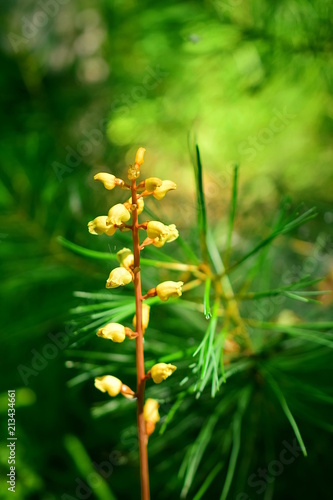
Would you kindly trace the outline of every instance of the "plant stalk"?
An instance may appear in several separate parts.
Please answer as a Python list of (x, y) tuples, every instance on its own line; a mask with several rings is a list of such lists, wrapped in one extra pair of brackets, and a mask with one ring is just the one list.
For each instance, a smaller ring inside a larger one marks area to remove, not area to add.
[[(142, 500), (150, 500), (148, 459), (147, 448), (147, 436), (143, 410), (144, 406), (145, 377), (144, 358), (142, 320), (142, 298), (141, 283), (140, 260), (139, 225), (137, 207), (132, 213), (132, 233), (133, 243), (134, 265), (134, 284), (135, 294), (136, 316), (136, 329), (138, 336), (136, 339), (136, 357), (137, 379), (137, 418), (139, 447), (140, 467), (141, 495)], [(136, 205), (137, 201), (136, 180), (134, 179), (131, 186), (132, 204)]]

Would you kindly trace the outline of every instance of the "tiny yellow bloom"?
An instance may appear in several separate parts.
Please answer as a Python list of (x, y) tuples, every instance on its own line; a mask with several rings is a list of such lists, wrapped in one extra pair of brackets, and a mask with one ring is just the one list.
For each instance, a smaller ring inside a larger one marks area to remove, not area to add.
[(98, 336), (105, 339), (109, 339), (116, 343), (122, 343), (125, 339), (126, 335), (125, 334), (125, 328), (123, 325), (116, 323), (108, 323), (108, 324), (98, 330), (97, 335)]
[(178, 231), (174, 224), (167, 226), (162, 223), (158, 221), (150, 221), (147, 225), (147, 236), (154, 240), (153, 245), (160, 248), (166, 243), (174, 241), (179, 235)]
[(94, 235), (107, 234), (108, 236), (112, 236), (116, 231), (116, 227), (113, 226), (115, 225), (109, 225), (108, 222), (108, 217), (106, 216), (99, 216), (94, 219), (94, 220), (89, 222), (88, 225), (88, 229), (90, 233)]
[[(147, 304), (143, 303), (142, 306), (142, 324), (143, 332), (148, 326), (149, 322), (150, 310), (150, 306)], [(136, 317), (136, 315), (134, 315), (133, 321), (133, 325), (135, 329), (137, 328)]]
[(132, 181), (137, 179), (140, 175), (140, 171), (137, 167), (137, 165), (133, 166), (135, 167), (131, 166), (128, 169), (128, 179)]
[(120, 225), (130, 219), (130, 213), (123, 204), (119, 203), (110, 208), (109, 212), (108, 213), (108, 220), (107, 222), (111, 225)]
[(118, 395), (121, 391), (123, 383), (119, 379), (115, 377), (110, 375), (95, 378), (94, 384), (97, 389), (104, 393), (107, 392), (112, 397), (114, 397)]
[(94, 180), (103, 182), (104, 187), (108, 190), (112, 190), (116, 185), (116, 181), (115, 183), (116, 177), (113, 175), (108, 173), (102, 172), (100, 173), (99, 173), (94, 176)]
[(176, 185), (173, 181), (167, 180), (163, 181), (162, 180), (162, 185), (156, 188), (152, 193), (155, 199), (160, 200), (165, 197), (166, 193), (170, 191), (170, 190), (174, 190), (178, 187)]
[(151, 370), (151, 376), (154, 382), (157, 384), (161, 383), (162, 381), (167, 379), (177, 368), (177, 367), (171, 364), (162, 363), (158, 363), (153, 366)]
[(144, 160), (144, 155), (146, 151), (146, 149), (142, 147), (141, 147), (137, 150), (135, 158), (135, 166), (138, 168), (143, 164)]
[[(132, 197), (130, 197), (124, 204), (125, 208), (129, 211), (132, 212), (136, 207), (133, 203), (132, 205)], [(140, 215), (144, 209), (144, 200), (143, 198), (139, 198), (137, 201), (137, 210), (138, 215)]]
[(160, 416), (158, 411), (159, 405), (159, 404), (155, 399), (149, 398), (145, 401), (144, 408), (144, 418), (146, 422), (151, 422), (155, 424), (156, 423), (160, 420)]
[(182, 285), (185, 284), (181, 281), (177, 282), (171, 281), (167, 281), (160, 283), (156, 288), (156, 293), (159, 298), (163, 301), (167, 301), (170, 297), (178, 297), (182, 295)]
[(152, 239), (158, 238), (161, 239), (167, 234), (167, 228), (162, 222), (156, 221), (149, 221), (147, 225), (147, 236)]
[(175, 224), (172, 224), (166, 227), (168, 227), (168, 234), (166, 238), (166, 243), (169, 243), (173, 241), (178, 238), (179, 234)]
[(114, 269), (113, 269), (110, 274), (106, 282), (106, 288), (115, 288), (121, 286), (123, 286), (129, 284), (132, 280), (132, 276), (130, 272), (124, 268), (122, 267), (118, 267)]
[(134, 256), (131, 250), (127, 248), (123, 248), (122, 250), (118, 251), (116, 255), (121, 267), (124, 267), (125, 269), (129, 269), (133, 267), (134, 265)]
[(150, 177), (152, 178), (147, 178), (145, 181), (145, 190), (149, 192), (153, 192), (156, 188), (161, 186), (162, 184), (162, 180), (156, 177)]

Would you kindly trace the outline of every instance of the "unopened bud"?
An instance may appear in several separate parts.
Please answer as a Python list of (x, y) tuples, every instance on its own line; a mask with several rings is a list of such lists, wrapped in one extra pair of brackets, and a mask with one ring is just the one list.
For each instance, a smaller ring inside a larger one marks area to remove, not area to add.
[(147, 225), (147, 236), (153, 240), (153, 245), (160, 248), (165, 244), (173, 241), (178, 238), (179, 234), (177, 229), (175, 225), (173, 224), (166, 226), (162, 223), (158, 221), (150, 221)]
[(167, 233), (167, 228), (162, 222), (156, 221), (149, 221), (147, 224), (147, 236), (152, 239), (158, 238), (160, 239), (164, 237)]
[(114, 397), (118, 395), (121, 391), (123, 383), (119, 379), (115, 377), (110, 375), (95, 378), (94, 384), (97, 389), (104, 393), (107, 392), (112, 397)]
[(124, 205), (129, 212), (133, 212), (137, 207), (137, 212), (139, 216), (142, 212), (144, 208), (144, 200), (143, 198), (139, 198), (136, 205), (134, 204), (132, 204), (132, 197), (130, 197), (127, 202), (124, 203)]
[(104, 186), (107, 190), (112, 190), (116, 185), (116, 177), (113, 175), (108, 173), (102, 172), (100, 173), (99, 173), (94, 176), (94, 180), (102, 182)]
[(122, 250), (118, 251), (116, 255), (121, 267), (123, 267), (128, 270), (132, 268), (134, 265), (134, 256), (131, 250), (127, 248), (123, 248)]
[(124, 223), (130, 219), (130, 212), (126, 209), (124, 205), (119, 203), (110, 208), (109, 212), (108, 213), (108, 223), (114, 225), (120, 225)]
[(177, 282), (171, 281), (165, 281), (156, 286), (156, 293), (159, 298), (163, 301), (167, 301), (170, 297), (178, 297), (182, 295), (182, 285), (185, 284), (181, 281)]
[(108, 224), (108, 217), (106, 216), (98, 216), (93, 220), (88, 223), (88, 229), (90, 234), (96, 235), (105, 234), (109, 236), (112, 236), (116, 231), (116, 227), (113, 225)]
[(162, 363), (158, 363), (153, 366), (151, 370), (151, 377), (156, 384), (158, 384), (167, 379), (177, 368), (177, 367), (171, 364)]
[(155, 199), (160, 200), (165, 197), (165, 196), (170, 190), (174, 190), (178, 187), (176, 185), (173, 181), (167, 180), (161, 182), (163, 183), (153, 191), (153, 195)]
[[(150, 310), (150, 306), (147, 304), (143, 303), (142, 306), (142, 325), (143, 333), (148, 326), (149, 322)], [(133, 325), (135, 329), (137, 329), (137, 325), (136, 316), (135, 314), (133, 320)]]
[(132, 276), (130, 272), (124, 268), (123, 267), (119, 267), (112, 270), (106, 283), (106, 288), (115, 288), (121, 286), (123, 286), (129, 284), (132, 280)]
[(143, 164), (144, 160), (144, 156), (146, 149), (142, 147), (141, 147), (137, 150), (135, 158), (135, 166), (138, 168)]
[(132, 166), (130, 166), (128, 170), (128, 179), (132, 181), (132, 180), (136, 180), (140, 175), (140, 171), (139, 169)]
[(162, 185), (162, 180), (156, 177), (150, 177), (152, 178), (147, 178), (145, 181), (145, 190), (149, 192), (153, 192), (156, 188)]
[(156, 423), (160, 420), (160, 416), (158, 411), (159, 405), (159, 404), (155, 399), (149, 398), (145, 401), (144, 408), (144, 418), (146, 422), (150, 421), (151, 422)]
[(126, 335), (125, 332), (125, 328), (123, 325), (116, 323), (108, 323), (108, 324), (98, 330), (97, 335), (98, 336), (105, 339), (109, 339), (116, 343), (122, 343), (125, 339)]

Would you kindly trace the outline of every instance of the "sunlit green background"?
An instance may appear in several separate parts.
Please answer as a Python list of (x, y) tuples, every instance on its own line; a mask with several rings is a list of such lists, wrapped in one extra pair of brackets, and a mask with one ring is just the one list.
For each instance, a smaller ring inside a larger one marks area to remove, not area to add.
[[(7, 498), (6, 390), (17, 388), (17, 498), (50, 500), (76, 497), (77, 477), (84, 481), (95, 463), (107, 460), (111, 451), (121, 448), (122, 458), (135, 444), (135, 413), (125, 421), (110, 414), (97, 421), (90, 410), (100, 399), (90, 381), (72, 388), (65, 384), (72, 376), (65, 352), (60, 349), (47, 366), (29, 377), (25, 387), (17, 366), (31, 367), (32, 360), (49, 341), (48, 334), (64, 332), (69, 309), (81, 303), (73, 291), (102, 291), (108, 267), (71, 254), (56, 242), (59, 235), (86, 247), (111, 253), (120, 249), (120, 240), (95, 239), (86, 231), (87, 222), (105, 211), (110, 197), (92, 181), (94, 173), (106, 169), (121, 176), (140, 145), (147, 149), (144, 173), (173, 180), (179, 185), (176, 194), (158, 208), (161, 219), (177, 223), (184, 237), (195, 234), (196, 214), (194, 178), (188, 149), (188, 137), (196, 136), (202, 156), (209, 219), (222, 249), (225, 241), (222, 221), (230, 201), (233, 163), (240, 163), (240, 197), (236, 244), (242, 249), (242, 235), (261, 234), (283, 195), (290, 194), (294, 204), (317, 205), (319, 214), (315, 222), (299, 230), (298, 237), (313, 244), (319, 234), (331, 235), (333, 222), (332, 195), (333, 185), (332, 150), (333, 112), (332, 24), (333, 4), (328, 0), (286, 0), (278, 2), (254, 0), (199, 1), (71, 0), (14, 1), (2, 0), (0, 97), (2, 114), (0, 125), (1, 182), (0, 187), (0, 223), (2, 342), (1, 412), (3, 417), (0, 465), (2, 473), (0, 498)], [(275, 499), (329, 498), (328, 434), (309, 426), (308, 435), (318, 434), (307, 459), (300, 458), (276, 480)], [(136, 457), (126, 464), (116, 464), (106, 486), (97, 487), (97, 499), (122, 498), (139, 498)], [(175, 459), (172, 478), (164, 473), (163, 466), (157, 467), (152, 480), (152, 498), (179, 497), (183, 481), (176, 479), (182, 456), (190, 442), (179, 439), (179, 455)], [(198, 403), (198, 426), (211, 404)], [(281, 427), (275, 441), (293, 438)], [(221, 487), (213, 486), (208, 498), (219, 498)], [(328, 273), (332, 254), (321, 271)], [(165, 433), (159, 446), (169, 439)], [(94, 492), (83, 498), (96, 498)], [(252, 492), (252, 498), (264, 498)]]

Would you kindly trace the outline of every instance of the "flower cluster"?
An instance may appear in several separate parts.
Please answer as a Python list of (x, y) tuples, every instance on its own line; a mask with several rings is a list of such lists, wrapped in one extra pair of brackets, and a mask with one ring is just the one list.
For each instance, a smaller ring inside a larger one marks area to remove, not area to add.
[[(112, 190), (117, 186), (125, 190), (131, 190), (132, 195), (126, 202), (116, 204), (110, 208), (107, 215), (98, 216), (88, 223), (88, 229), (91, 234), (113, 236), (117, 230), (124, 231), (132, 230), (133, 240), (133, 251), (128, 248), (121, 249), (117, 254), (119, 265), (111, 271), (106, 282), (106, 288), (114, 288), (127, 285), (135, 281), (139, 269), (140, 253), (145, 246), (152, 245), (158, 248), (177, 239), (179, 234), (175, 224), (166, 225), (159, 221), (145, 221), (139, 225), (138, 216), (144, 209), (144, 199), (151, 196), (158, 200), (163, 199), (168, 192), (176, 189), (176, 184), (169, 180), (162, 180), (156, 177), (150, 177), (137, 184), (136, 180), (140, 174), (140, 168), (144, 160), (145, 148), (139, 148), (136, 154), (134, 165), (128, 168), (128, 177), (130, 184), (109, 173), (102, 172), (95, 175), (94, 179), (102, 183), (107, 190)], [(146, 295), (141, 295), (141, 280), (140, 282), (139, 297), (141, 325), (137, 325), (138, 305), (132, 321), (134, 330), (119, 323), (108, 323), (97, 331), (97, 336), (115, 343), (122, 343), (127, 339), (132, 340), (144, 335), (149, 324), (150, 306), (142, 301), (157, 295), (161, 301), (166, 301), (170, 298), (182, 296), (182, 282), (166, 281), (147, 291)], [(120, 380), (112, 375), (106, 375), (95, 379), (95, 387), (103, 392), (107, 392), (111, 397), (121, 394), (127, 398), (140, 397), (138, 388), (136, 393)], [(159, 403), (153, 399), (146, 399), (143, 411), (147, 438), (154, 431), (155, 425), (160, 419), (158, 411)], [(154, 383), (159, 384), (170, 376), (177, 368), (171, 364), (157, 363), (144, 375), (144, 380), (152, 379)], [(146, 231), (146, 236), (141, 244), (138, 241), (139, 230)], [(137, 297), (138, 289), (134, 289)], [(135, 252), (138, 257), (134, 256)]]

